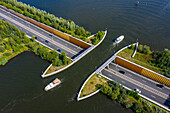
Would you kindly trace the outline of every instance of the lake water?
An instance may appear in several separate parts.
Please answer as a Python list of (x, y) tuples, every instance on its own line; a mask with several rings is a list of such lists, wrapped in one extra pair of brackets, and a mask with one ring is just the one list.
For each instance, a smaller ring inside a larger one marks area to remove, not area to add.
[[(0, 113), (69, 113), (129, 113), (133, 111), (127, 110), (115, 102), (110, 100), (104, 95), (100, 93), (86, 100), (78, 102), (75, 99), (80, 87), (86, 78), (115, 52), (124, 46), (133, 43), (138, 39), (140, 43), (148, 45), (154, 50), (162, 50), (165, 48), (170, 48), (170, 0), (140, 0), (139, 6), (135, 6), (136, 0), (19, 0), (21, 1), (33, 5), (38, 8), (43, 9), (59, 17), (72, 20), (80, 26), (84, 26), (88, 30), (95, 34), (99, 30), (103, 30), (108, 29), (108, 33), (106, 38), (102, 44), (70, 68), (60, 73), (48, 78), (42, 79), (40, 76), (49, 64), (49, 63), (41, 59), (30, 52), (26, 52), (13, 59), (5, 66), (0, 68)], [(56, 77), (60, 78), (62, 82), (61, 85), (48, 92), (44, 92), (43, 89), (46, 85)], [(113, 46), (113, 40), (122, 34), (125, 35), (125, 39), (116, 47)]]

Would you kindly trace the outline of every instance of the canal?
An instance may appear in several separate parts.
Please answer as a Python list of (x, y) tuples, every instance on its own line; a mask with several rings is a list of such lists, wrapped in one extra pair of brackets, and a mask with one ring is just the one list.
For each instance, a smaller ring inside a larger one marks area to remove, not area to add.
[[(25, 52), (14, 58), (5, 66), (0, 68), (0, 113), (131, 113), (132, 111), (124, 108), (115, 102), (110, 100), (104, 95), (100, 93), (86, 100), (78, 102), (75, 99), (80, 87), (86, 78), (115, 52), (124, 46), (133, 43), (138, 39), (140, 43), (148, 45), (154, 50), (162, 50), (166, 48), (170, 49), (170, 10), (170, 0), (140, 0), (139, 6), (135, 7), (136, 0), (19, 0), (51, 13), (58, 17), (62, 17), (66, 19), (70, 19), (80, 26), (81, 26), (95, 34), (99, 30), (103, 30), (108, 29), (108, 33), (106, 38), (101, 45), (67, 70), (48, 78), (42, 79), (40, 76), (49, 64), (49, 63), (30, 52)], [(46, 85), (56, 77), (60, 78), (62, 82), (61, 85), (48, 92), (44, 92), (43, 89)], [(125, 39), (116, 47), (113, 44), (113, 40), (120, 35), (125, 35)]]

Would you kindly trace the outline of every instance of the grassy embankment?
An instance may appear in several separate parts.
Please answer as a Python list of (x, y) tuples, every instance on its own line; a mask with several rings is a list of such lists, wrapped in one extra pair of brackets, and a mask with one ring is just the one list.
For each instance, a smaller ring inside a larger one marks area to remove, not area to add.
[(117, 55), (130, 61), (137, 64), (149, 69), (160, 74), (164, 74), (163, 70), (162, 72), (161, 69), (152, 65), (151, 62), (148, 62), (153, 60), (153, 59), (151, 55), (149, 54), (147, 54), (136, 52), (136, 54), (134, 58), (131, 57), (134, 51), (134, 50), (127, 48), (125, 49), (117, 54)]
[(88, 95), (98, 90), (97, 87), (96, 89), (97, 84), (101, 84), (101, 85), (107, 82), (108, 80), (100, 76), (100, 77), (96, 74), (94, 74), (87, 82), (81, 92), (80, 97), (80, 98)]

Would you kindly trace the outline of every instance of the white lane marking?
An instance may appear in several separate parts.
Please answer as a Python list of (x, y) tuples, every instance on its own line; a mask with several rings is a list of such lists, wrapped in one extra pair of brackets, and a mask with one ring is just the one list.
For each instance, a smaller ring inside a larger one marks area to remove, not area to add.
[(145, 79), (144, 81), (143, 79), (142, 81), (146, 83)]
[[(136, 84), (138, 86), (142, 88), (142, 87), (150, 92), (154, 93), (154, 94), (166, 99), (167, 99), (169, 95), (168, 95), (153, 88), (146, 85), (145, 84), (135, 80), (129, 77), (122, 74), (120, 76), (120, 72), (119, 74), (115, 74), (115, 76), (117, 76), (123, 79), (132, 83), (132, 84)], [(114, 73), (114, 70), (103, 69), (106, 70), (107, 72)]]
[(127, 75), (131, 76), (133, 75), (129, 74)]
[[(25, 22), (26, 25), (27, 23), (31, 24), (32, 27), (33, 26), (40, 30), (41, 30), (47, 33), (47, 31), (29, 22), (23, 19), (22, 19), (19, 17), (15, 15), (10, 13), (11, 12), (7, 12), (8, 13), (14, 17), (16, 17), (16, 18)], [(63, 41), (70, 44), (75, 47), (76, 47), (78, 46), (74, 44), (70, 42), (65, 40), (65, 39), (62, 38), (57, 36), (58, 35), (54, 35), (54, 37), (58, 38)], [(80, 48), (78, 49), (83, 50), (83, 47), (82, 49), (79, 45), (78, 47)], [(6, 13), (6, 11), (5, 11), (2, 9), (0, 9), (2, 11)], [(52, 34), (51, 31), (50, 34)], [(27, 25), (29, 26), (31, 25)]]
[[(63, 45), (58, 42), (52, 41), (50, 40), (52, 39), (50, 39), (45, 36), (41, 34), (36, 31), (35, 31), (32, 29), (28, 27), (23, 24), (16, 21), (10, 18), (3, 14), (0, 14), (1, 15), (7, 18), (8, 19), (12, 20), (10, 21), (16, 23), (17, 25), (31, 31), (35, 34), (39, 35), (39, 37), (40, 35), (42, 39), (43, 37), (43, 39), (51, 41), (51, 43), (54, 43), (52, 44), (57, 45), (65, 49), (66, 51), (67, 49), (70, 53), (74, 54), (77, 54), (79, 52), (72, 50), (74, 49), (70, 49), (70, 48)], [(35, 29), (36, 29), (36, 28), (35, 27)]]
[(151, 97), (156, 98), (154, 95), (151, 95)]

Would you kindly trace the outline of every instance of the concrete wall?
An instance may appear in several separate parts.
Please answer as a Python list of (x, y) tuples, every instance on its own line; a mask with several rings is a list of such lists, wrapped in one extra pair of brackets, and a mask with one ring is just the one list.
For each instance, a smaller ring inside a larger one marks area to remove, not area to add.
[(0, 9), (1, 8), (7, 11), (20, 17), (38, 26), (56, 35), (66, 40), (71, 42), (72, 43), (81, 47), (85, 49), (89, 48), (89, 47), (92, 45), (85, 42), (81, 41), (83, 40), (77, 39), (69, 35), (57, 30), (46, 25), (41, 23), (29, 18), (22, 15), (18, 13), (4, 7), (0, 5)]
[(166, 77), (164, 77), (164, 76), (151, 71), (151, 70), (145, 68), (141, 66), (136, 65), (128, 61), (123, 59), (124, 58), (116, 57), (115, 59), (116, 63), (133, 71), (140, 74), (145, 76), (156, 81), (166, 85), (170, 87), (170, 80)]

